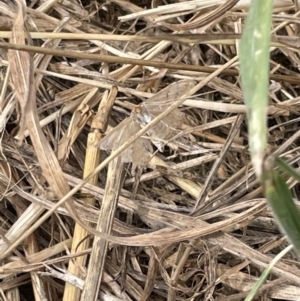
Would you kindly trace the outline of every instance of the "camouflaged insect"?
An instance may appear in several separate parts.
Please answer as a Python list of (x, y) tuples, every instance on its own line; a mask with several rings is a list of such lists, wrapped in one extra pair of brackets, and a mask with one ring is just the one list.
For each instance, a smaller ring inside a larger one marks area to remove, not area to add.
[[(114, 150), (118, 148), (134, 135), (142, 128), (148, 124), (157, 116), (195, 85), (195, 82), (190, 80), (181, 80), (170, 85), (133, 109), (130, 117), (127, 118), (105, 136), (100, 143), (100, 148), (107, 151)], [(157, 124), (152, 127), (146, 134), (147, 137), (141, 137), (120, 154), (123, 163), (128, 163), (133, 162), (136, 164), (145, 165), (149, 162), (153, 149), (151, 142), (162, 152), (166, 142), (178, 133), (178, 127), (183, 123), (184, 114), (178, 109), (174, 110)]]

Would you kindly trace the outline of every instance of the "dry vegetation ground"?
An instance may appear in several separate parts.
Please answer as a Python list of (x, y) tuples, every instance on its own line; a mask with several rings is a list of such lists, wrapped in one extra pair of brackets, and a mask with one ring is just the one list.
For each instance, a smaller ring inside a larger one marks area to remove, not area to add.
[[(34, 300), (95, 301), (98, 295), (100, 300), (242, 300), (274, 256), (288, 244), (277, 228), (254, 175), (249, 157), (246, 121), (237, 60), (239, 41), (248, 8), (247, 2), (212, 0), (208, 1), (154, 0), (131, 1), (69, 0), (0, 0), (1, 176), (0, 300)], [(283, 155), (291, 162), (297, 162), (299, 150), (298, 136), (299, 112), (299, 7), (292, 0), (275, 1), (270, 69), (269, 145), (271, 149)], [(124, 142), (129, 150), (126, 157), (109, 157), (110, 151), (100, 151), (101, 140), (114, 127), (130, 116), (131, 110), (138, 110), (141, 103), (162, 120), (153, 128), (152, 135), (163, 139), (164, 149), (150, 158), (140, 141), (149, 142), (149, 137), (144, 134), (134, 142), (129, 140), (147, 124), (136, 123), (133, 133), (126, 120), (122, 133), (111, 134), (107, 148), (119, 148)], [(276, 265), (260, 292), (258, 300), (297, 300), (300, 295), (300, 279), (299, 260), (291, 252)], [(7, 50), (7, 40), (30, 52)], [(300, 187), (290, 180), (295, 196)], [(176, 104), (180, 110), (167, 115)], [(161, 135), (168, 129), (177, 135)], [(82, 182), (93, 171), (93, 176)]]

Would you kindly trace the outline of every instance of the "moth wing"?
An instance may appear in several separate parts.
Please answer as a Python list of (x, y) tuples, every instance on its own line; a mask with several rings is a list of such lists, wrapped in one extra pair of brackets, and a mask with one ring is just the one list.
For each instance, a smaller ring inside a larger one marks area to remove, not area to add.
[[(178, 126), (183, 122), (185, 115), (185, 114), (180, 111), (180, 110), (176, 108), (169, 114), (160, 121), (159, 124), (164, 124), (169, 127), (174, 129), (179, 127)], [(148, 115), (152, 117), (151, 119), (153, 119), (168, 108), (173, 102), (174, 101), (168, 101), (161, 105), (160, 106), (156, 105), (147, 106), (146, 108), (148, 112)], [(163, 127), (163, 125), (160, 126)]]
[[(171, 84), (146, 101), (141, 105), (142, 109), (146, 111), (150, 115), (155, 117), (165, 110), (167, 108), (176, 100), (186, 93), (190, 89), (195, 86), (196, 82), (192, 80), (182, 80)], [(179, 109), (175, 109), (162, 121), (160, 123), (166, 122), (169, 127), (173, 128), (177, 128), (182, 122), (184, 118), (185, 114), (180, 111)]]
[[(133, 136), (136, 132), (135, 122), (130, 118), (127, 118), (111, 131), (109, 132), (107, 136), (103, 138), (100, 144), (100, 148), (107, 151), (115, 150), (117, 149), (126, 142), (129, 138)], [(133, 145), (130, 145), (120, 154), (122, 163), (131, 163), (133, 159), (132, 157), (132, 153)]]
[(130, 122), (130, 119), (128, 118), (123, 121), (117, 126), (108, 133), (101, 141), (99, 145), (102, 150), (104, 150), (108, 151), (114, 149), (119, 142), (121, 138), (121, 140), (123, 140), (122, 138), (124, 133)]
[[(151, 158), (151, 154), (153, 153), (153, 148), (151, 143), (149, 139), (142, 137), (141, 137), (135, 141), (132, 146), (132, 154), (133, 162), (140, 165), (145, 166), (148, 164)], [(135, 131), (138, 132), (141, 128), (139, 124), (135, 122)]]
[(155, 102), (157, 106), (157, 102), (161, 102), (166, 100), (170, 100), (173, 101), (179, 98), (183, 95), (189, 90), (193, 88), (195, 86), (196, 82), (192, 80), (181, 80), (171, 84), (145, 101), (146, 104), (150, 103), (150, 104)]

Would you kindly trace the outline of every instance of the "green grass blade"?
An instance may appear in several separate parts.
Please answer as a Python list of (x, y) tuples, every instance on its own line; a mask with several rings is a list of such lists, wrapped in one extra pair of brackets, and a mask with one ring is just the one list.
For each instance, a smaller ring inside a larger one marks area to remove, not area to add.
[(298, 172), (291, 166), (282, 159), (278, 157), (276, 157), (275, 160), (276, 165), (284, 172), (285, 172), (299, 182), (300, 182), (300, 173)]
[(294, 246), (290, 245), (288, 247), (283, 250), (277, 255), (274, 258), (264, 271), (256, 283), (253, 287), (244, 301), (252, 301), (255, 297), (258, 291), (261, 286), (266, 280), (271, 271), (271, 270), (278, 261), (285, 255), (293, 249), (293, 247)]
[(240, 50), (240, 56), (241, 80), (245, 103), (247, 107), (248, 126), (249, 136), (249, 142), (252, 161), (256, 174), (260, 180), (262, 173), (262, 168), (265, 150), (267, 143), (267, 127), (266, 123), (267, 117), (268, 92), (269, 82), (269, 54), (271, 27), (272, 0), (253, 0), (250, 9), (247, 19), (245, 28), (242, 36)]
[[(272, 0), (252, 0), (241, 41), (240, 50), (240, 62), (241, 84), (247, 109), (248, 128), (249, 136), (249, 145), (252, 163), (256, 174), (263, 186), (266, 197), (276, 219), (281, 229), (288, 237), (300, 257), (300, 215), (295, 204), (291, 193), (283, 178), (278, 171), (274, 170), (274, 162), (270, 160), (265, 161), (265, 157), (267, 144), (267, 113), (269, 81), (269, 72), (270, 40), (271, 32)], [(300, 175), (283, 161), (275, 159), (278, 166), (283, 170), (300, 181)], [(269, 270), (265, 270), (262, 276), (248, 297), (247, 301), (252, 299), (263, 282), (267, 277)]]
[(284, 180), (277, 171), (269, 170), (267, 175), (267, 179), (264, 184), (265, 195), (266, 195), (269, 205), (272, 209), (274, 215), (281, 229), (287, 236), (289, 240), (293, 245), (299, 256), (300, 256), (300, 215), (298, 210), (293, 200), (292, 194)]

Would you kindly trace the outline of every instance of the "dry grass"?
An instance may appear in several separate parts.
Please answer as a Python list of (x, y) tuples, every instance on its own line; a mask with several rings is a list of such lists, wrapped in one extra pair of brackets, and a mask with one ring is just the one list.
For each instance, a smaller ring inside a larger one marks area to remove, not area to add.
[[(232, 0), (186, 1), (119, 1), (74, 0), (0, 1), (0, 50), (1, 162), (0, 185), (1, 191), (0, 300), (59, 300), (70, 301), (121, 300), (243, 300), (269, 261), (288, 244), (278, 230), (255, 178), (249, 158), (247, 130), (237, 57), (240, 38), (249, 2)], [(298, 163), (299, 83), (299, 7), (293, 1), (274, 1), (270, 78), (269, 129), (269, 148), (292, 162)], [(299, 260), (291, 253), (275, 266), (267, 282), (260, 290), (259, 300), (296, 300), (300, 294)], [(110, 131), (126, 118), (138, 118), (138, 108), (151, 109), (155, 118), (142, 124), (139, 118), (136, 131)], [(163, 152), (147, 153), (150, 135), (154, 144), (163, 144)], [(110, 146), (113, 152), (101, 150), (101, 141), (105, 136), (114, 138)], [(195, 82), (194, 87), (175, 92), (172, 83), (186, 83)], [(297, 183), (289, 181), (296, 196), (299, 190)], [(181, 116), (180, 123), (171, 119), (167, 116)]]

